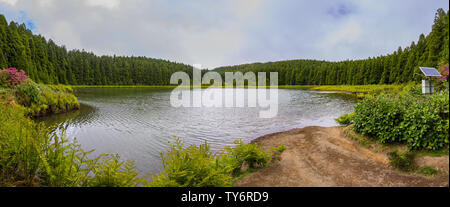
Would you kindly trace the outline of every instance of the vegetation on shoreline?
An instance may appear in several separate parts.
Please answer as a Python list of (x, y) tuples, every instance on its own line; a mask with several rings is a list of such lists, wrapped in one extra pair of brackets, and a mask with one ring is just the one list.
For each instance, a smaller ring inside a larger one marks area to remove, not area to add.
[(335, 120), (339, 123), (345, 125), (353, 123), (355, 131), (378, 140), (383, 143), (404, 143), (412, 150), (437, 150), (447, 147), (449, 143), (448, 139), (449, 121), (449, 95), (448, 88), (432, 95), (421, 95), (419, 87), (413, 87), (398, 94), (384, 94), (376, 96), (369, 96), (356, 105), (353, 115), (343, 115)]
[(345, 136), (357, 142), (362, 146), (375, 152), (382, 153), (386, 153), (386, 155), (390, 164), (393, 168), (403, 172), (416, 173), (432, 176), (441, 172), (432, 167), (424, 165), (425, 166), (419, 166), (416, 160), (426, 156), (434, 157), (447, 156), (449, 155), (449, 150), (448, 146), (444, 148), (437, 150), (432, 151), (423, 149), (421, 150), (412, 150), (407, 148), (405, 144), (397, 143), (391, 143), (389, 144), (383, 143), (378, 139), (371, 137), (366, 136), (354, 131), (354, 125), (350, 125), (343, 128)]
[(167, 154), (161, 154), (164, 167), (160, 175), (142, 176), (137, 172), (133, 160), (121, 161), (119, 155), (105, 154), (94, 157), (90, 155), (93, 151), (84, 151), (76, 141), (65, 138), (64, 133), (55, 133), (54, 129), (50, 129), (42, 123), (36, 123), (26, 116), (26, 109), (18, 105), (2, 105), (0, 107), (0, 162), (0, 186), (44, 186), (67, 187), (125, 187), (148, 186), (152, 187), (185, 186), (193, 187), (208, 186), (231, 186), (235, 177), (241, 175), (241, 166), (246, 162), (251, 169), (265, 167), (271, 159), (272, 151), (264, 151), (255, 144), (245, 144), (238, 141), (235, 148), (227, 147), (223, 153), (215, 154), (211, 152), (207, 143), (203, 145), (184, 147), (181, 140), (177, 139), (172, 144)]
[[(1, 87), (2, 91), (0, 99), (0, 152), (0, 186), (44, 186), (67, 187), (124, 187), (147, 186), (231, 186), (232, 182), (240, 175), (240, 168), (243, 163), (249, 163), (251, 169), (266, 166), (273, 153), (264, 151), (254, 144), (247, 145), (241, 142), (236, 142), (236, 148), (226, 148), (224, 152), (219, 154), (213, 154), (206, 143), (204, 145), (184, 147), (179, 139), (173, 143), (167, 155), (162, 154), (163, 163), (164, 167), (160, 175), (144, 176), (139, 175), (132, 160), (122, 161), (117, 154), (103, 154), (96, 157), (90, 156), (93, 151), (84, 151), (80, 145), (74, 140), (70, 140), (65, 137), (65, 128), (59, 129), (62, 133), (56, 133), (56, 128), (46, 126), (42, 123), (35, 122), (29, 118), (34, 113), (32, 105), (22, 105), (16, 103), (15, 91), (20, 85), (16, 85), (13, 89)], [(71, 88), (66, 86), (46, 86), (36, 83), (38, 91), (53, 90), (60, 92), (70, 92)], [(48, 98), (44, 92), (41, 96), (38, 92), (35, 97), (29, 96), (27, 100), (35, 98)], [(29, 79), (21, 85), (35, 84)]]
[(283, 146), (269, 151), (265, 151), (258, 147), (256, 143), (246, 144), (241, 141), (235, 141), (235, 147), (226, 147), (222, 153), (213, 154), (210, 150), (208, 143), (197, 146), (192, 145), (185, 147), (180, 139), (176, 139), (174, 143), (172, 143), (170, 148), (166, 155), (162, 154), (163, 169), (159, 175), (152, 176), (152, 182), (147, 183), (148, 186), (159, 187), (225, 187), (230, 186), (240, 177), (247, 172), (266, 167), (270, 162), (273, 156), (274, 152), (282, 152)]
[(433, 175), (437, 173), (437, 170), (428, 166), (423, 166), (419, 167), (415, 162), (415, 157), (424, 155), (437, 156), (448, 155), (449, 143), (449, 109), (448, 64), (440, 69), (443, 76), (437, 80), (437, 92), (430, 95), (422, 95), (420, 86), (416, 85), (406, 86), (396, 93), (374, 93), (368, 96), (359, 103), (355, 105), (355, 111), (350, 114), (346, 114), (334, 120), (342, 125), (348, 125), (353, 124), (350, 129), (346, 128), (344, 130), (347, 136), (357, 141), (362, 145), (368, 147), (372, 146), (376, 143), (389, 146), (405, 145), (408, 149), (399, 153), (397, 148), (391, 149), (388, 155), (390, 163), (393, 167), (402, 171), (411, 172), (415, 172), (427, 175)]
[(74, 109), (78, 109), (80, 105), (76, 97), (72, 94), (73, 90), (70, 86), (56, 85), (50, 85), (38, 84), (26, 76), (23, 71), (18, 71), (14, 68), (0, 70), (0, 102), (13, 105), (18, 104), (25, 107), (26, 114), (30, 116), (41, 116), (49, 114), (63, 113)]

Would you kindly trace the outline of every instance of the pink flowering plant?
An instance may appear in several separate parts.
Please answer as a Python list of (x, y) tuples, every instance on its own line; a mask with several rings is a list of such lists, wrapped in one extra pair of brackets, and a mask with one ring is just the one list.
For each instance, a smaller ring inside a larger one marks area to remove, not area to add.
[(437, 78), (437, 84), (438, 88), (443, 89), (447, 89), (449, 85), (448, 84), (449, 69), (449, 65), (447, 63), (446, 65), (442, 65), (438, 70), (442, 76)]
[(27, 83), (27, 76), (26, 76), (24, 71), (22, 70), (18, 71), (16, 68), (10, 68), (6, 69), (0, 70), (0, 86), (14, 88), (18, 85), (25, 84)]

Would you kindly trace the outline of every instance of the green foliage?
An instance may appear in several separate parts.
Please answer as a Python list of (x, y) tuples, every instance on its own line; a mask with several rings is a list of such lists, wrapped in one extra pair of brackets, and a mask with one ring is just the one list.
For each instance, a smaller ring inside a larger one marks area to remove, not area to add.
[(25, 117), (26, 111), (25, 107), (6, 105), (0, 104), (0, 186), (73, 186), (136, 186), (141, 182), (145, 182), (138, 175), (134, 168), (134, 164), (132, 161), (124, 162), (119, 161), (118, 155), (101, 155), (95, 158), (89, 158), (89, 155), (92, 151), (87, 152), (81, 149), (81, 146), (74, 141), (68, 141), (64, 136), (64, 131), (59, 135), (42, 124), (38, 124), (28, 118)]
[[(212, 154), (207, 143), (197, 146), (193, 145), (186, 147), (180, 139), (176, 138), (175, 142), (171, 143), (171, 147), (166, 154), (161, 154), (162, 158), (163, 168), (160, 174), (152, 177), (152, 181), (146, 185), (160, 187), (210, 187), (231, 186), (233, 180), (233, 176), (240, 176), (242, 164), (247, 163), (250, 169), (254, 169), (264, 167), (271, 161), (272, 152), (265, 151), (258, 147), (256, 143), (250, 144), (245, 144), (241, 141), (236, 141), (234, 148), (230, 147), (226, 147), (223, 153), (219, 154)], [(278, 149), (282, 150), (283, 146)]]
[(248, 164), (249, 168), (258, 168), (267, 166), (272, 156), (272, 152), (268, 151), (264, 151), (264, 150), (258, 147), (257, 143), (245, 144), (240, 140), (233, 143), (236, 145), (234, 148), (230, 147), (225, 147), (225, 153), (222, 155), (221, 160), (226, 166), (230, 166), (233, 174), (237, 175), (240, 173), (242, 165), (245, 163)]
[(411, 152), (407, 151), (403, 153), (399, 153), (398, 151), (394, 151), (389, 153), (388, 154), (391, 165), (395, 168), (406, 172), (414, 170), (418, 167), (417, 166), (414, 159), (415, 158), (415, 154)]
[(355, 106), (354, 127), (355, 131), (365, 135), (379, 139), (382, 143), (407, 143), (410, 149), (416, 149), (437, 150), (448, 146), (449, 114), (449, 95), (447, 90), (440, 93), (427, 96), (415, 95), (411, 93), (406, 93), (398, 95), (391, 94), (374, 97), (368, 97)]
[(279, 146), (273, 148), (273, 151), (276, 152), (282, 153), (283, 152), (286, 150), (286, 146), (282, 144), (283, 145), (279, 145)]
[(10, 83), (9, 78), (10, 80), (10, 74), (8, 72), (1, 70), (0, 71), (0, 87), (1, 87), (5, 88), (10, 87)]
[(404, 130), (404, 135), (407, 139), (407, 145), (414, 149), (419, 149), (436, 150), (448, 146), (449, 118), (449, 96), (448, 91), (440, 95), (434, 95), (415, 103), (408, 107), (406, 112), (403, 117), (403, 121), (401, 126)]
[(125, 162), (120, 161), (119, 155), (103, 155), (101, 161), (103, 162), (96, 162), (96, 165), (92, 169), (93, 176), (89, 178), (88, 182), (86, 184), (91, 187), (134, 187), (139, 185), (140, 183), (145, 182), (144, 178), (140, 178), (138, 173), (135, 169), (135, 163), (132, 159)]
[(37, 125), (31, 120), (24, 118), (25, 111), (21, 106), (12, 107), (0, 104), (0, 182), (0, 186), (23, 185), (37, 185), (38, 181), (36, 177), (40, 164), (39, 148), (40, 146), (39, 140), (43, 139), (47, 134), (41, 125)]
[(406, 101), (405, 99), (396, 99), (394, 95), (390, 94), (388, 95), (373, 97), (368, 97), (356, 105), (355, 104), (354, 128), (358, 133), (378, 138), (383, 143), (388, 143), (405, 141), (403, 139), (402, 131), (399, 127), (402, 120), (402, 116), (405, 111), (405, 104), (400, 103), (401, 100)]
[(40, 91), (38, 87), (34, 82), (28, 81), (28, 83), (20, 85), (18, 85), (15, 89), (15, 95), (18, 102), (20, 104), (24, 106), (29, 107), (33, 104), (40, 104)]
[(348, 113), (350, 114), (345, 114), (335, 119), (336, 122), (342, 125), (350, 125), (353, 121), (354, 117), (354, 113)]
[(418, 171), (419, 173), (427, 175), (434, 175), (438, 173), (438, 172), (439, 171), (434, 168), (427, 166), (423, 166), (419, 168)]
[(183, 142), (178, 137), (171, 146), (166, 154), (161, 153), (163, 167), (160, 174), (152, 178), (153, 182), (149, 184), (150, 186), (161, 187), (211, 187), (230, 186), (232, 179), (229, 172), (231, 171), (230, 167), (222, 164), (219, 161), (211, 151), (208, 144), (206, 143), (199, 146), (192, 145), (185, 148)]
[(17, 86), (13, 89), (5, 88), (1, 90), (8, 90), (13, 92), (16, 102), (21, 105), (27, 107), (28, 115), (34, 116), (38, 116), (45, 115), (51, 113), (60, 113), (69, 111), (74, 109), (78, 109), (80, 105), (76, 97), (72, 93), (73, 89), (69, 86), (65, 86), (57, 85), (47, 86), (43, 84), (37, 84), (30, 79), (29, 78), (26, 84), (22, 84)]

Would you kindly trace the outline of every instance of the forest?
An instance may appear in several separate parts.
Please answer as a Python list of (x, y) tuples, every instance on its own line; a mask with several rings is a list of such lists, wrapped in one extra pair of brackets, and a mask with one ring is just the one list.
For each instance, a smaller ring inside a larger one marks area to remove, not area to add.
[[(82, 50), (68, 50), (63, 46), (56, 45), (51, 39), (47, 40), (40, 35), (35, 35), (23, 24), (19, 25), (14, 22), (8, 23), (4, 16), (0, 14), (0, 68), (14, 67), (23, 70), (32, 79), (39, 83), (50, 84), (89, 85), (169, 85), (171, 74), (178, 71), (184, 71), (192, 75), (192, 66), (165, 60), (143, 57), (101, 56)], [(443, 9), (439, 9), (436, 13), (431, 33), (427, 35), (421, 34), (417, 42), (412, 42), (410, 46), (404, 48), (400, 47), (392, 54), (360, 60), (351, 60), (335, 62), (311, 60), (296, 60), (262, 63), (257, 63), (223, 67), (213, 69), (223, 75), (228, 71), (279, 72), (279, 85), (354, 85), (406, 83), (412, 81), (418, 81), (422, 79), (417, 66), (437, 67), (448, 63), (449, 51), (449, 15)]]
[(170, 77), (173, 72), (180, 71), (192, 72), (192, 67), (187, 65), (164, 60), (142, 57), (98, 56), (90, 52), (75, 50), (68, 51), (65, 47), (56, 45), (51, 39), (47, 40), (43, 37), (39, 35), (35, 35), (23, 24), (19, 25), (13, 21), (8, 24), (4, 16), (0, 14), (0, 68), (5, 68), (12, 67), (24, 70), (28, 77), (39, 83), (52, 84), (87, 85), (169, 85)]
[(261, 63), (248, 64), (224, 67), (214, 69), (221, 73), (234, 71), (273, 72), (279, 72), (279, 85), (356, 85), (379, 84), (387, 84), (406, 83), (412, 81), (418, 81), (422, 79), (418, 66), (437, 67), (448, 64), (449, 52), (449, 15), (443, 9), (439, 9), (436, 14), (431, 33), (426, 36), (421, 34), (417, 43), (413, 41), (409, 47), (403, 48), (399, 47), (398, 50), (389, 55), (373, 57), (363, 60), (352, 60), (336, 62), (309, 60), (295, 60)]

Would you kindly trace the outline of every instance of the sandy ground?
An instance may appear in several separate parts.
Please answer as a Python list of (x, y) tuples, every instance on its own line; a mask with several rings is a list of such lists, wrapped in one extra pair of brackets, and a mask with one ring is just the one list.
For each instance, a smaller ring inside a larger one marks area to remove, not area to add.
[(295, 129), (290, 131), (268, 135), (262, 137), (255, 140), (259, 145), (266, 149), (283, 144), (288, 148), (281, 154), (280, 160), (274, 162), (268, 167), (254, 173), (250, 174), (237, 182), (235, 186), (270, 187), (289, 186), (302, 187), (307, 187), (328, 186), (326, 187), (345, 186), (449, 186), (449, 180), (448, 172), (449, 164), (449, 156), (437, 157), (426, 157), (418, 159), (418, 164), (426, 164), (438, 169), (441, 172), (433, 177), (416, 174), (409, 174), (400, 172), (391, 168), (386, 153), (380, 152), (374, 152), (361, 146), (357, 142), (345, 137), (341, 127), (307, 127), (302, 129)]

